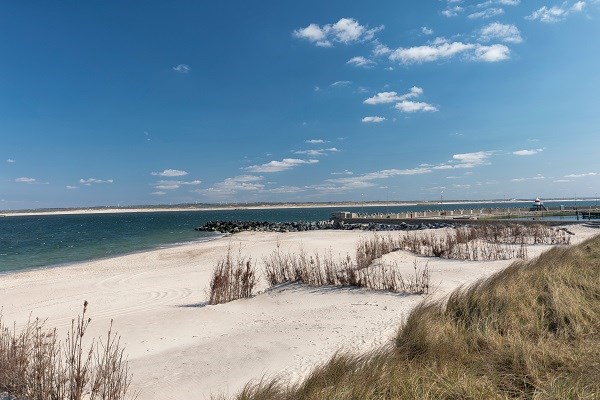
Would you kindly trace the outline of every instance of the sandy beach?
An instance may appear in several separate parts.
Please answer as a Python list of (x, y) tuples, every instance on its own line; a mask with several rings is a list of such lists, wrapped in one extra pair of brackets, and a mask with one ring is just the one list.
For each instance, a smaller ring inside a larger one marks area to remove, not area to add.
[[(0, 300), (4, 320), (21, 326), (31, 317), (47, 318), (47, 326), (66, 332), (72, 318), (80, 312), (84, 300), (89, 301), (90, 336), (104, 335), (112, 318), (128, 354), (133, 375), (133, 389), (139, 391), (139, 399), (206, 399), (212, 394), (234, 394), (249, 381), (265, 377), (281, 376), (287, 379), (300, 379), (315, 365), (326, 361), (338, 350), (364, 351), (388, 342), (410, 310), (426, 297), (417, 295), (400, 295), (357, 289), (330, 287), (316, 288), (295, 284), (283, 285), (267, 291), (263, 277), (259, 279), (259, 294), (252, 298), (214, 306), (206, 305), (209, 281), (212, 270), (229, 246), (256, 261), (257, 270), (262, 270), (263, 258), (280, 246), (283, 251), (299, 251), (301, 246), (307, 254), (333, 252), (334, 256), (353, 255), (356, 241), (373, 233), (352, 231), (314, 231), (298, 233), (242, 233), (208, 242), (190, 244), (62, 267), (33, 270), (0, 276)], [(457, 287), (485, 277), (509, 265), (512, 261), (472, 262), (431, 259), (400, 251), (384, 256), (385, 260), (397, 263), (400, 273), (411, 275), (415, 261), (420, 265), (430, 264), (432, 292), (428, 298), (441, 298)], [(599, 233), (595, 229), (571, 225), (573, 245)], [(535, 257), (550, 246), (529, 246), (528, 257)]]

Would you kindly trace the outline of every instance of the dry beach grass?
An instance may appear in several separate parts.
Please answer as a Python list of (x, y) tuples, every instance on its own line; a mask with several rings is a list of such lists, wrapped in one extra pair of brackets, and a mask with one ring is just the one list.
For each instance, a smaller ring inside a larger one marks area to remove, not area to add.
[(528, 262), (520, 261), (487, 279), (453, 292), (446, 301), (423, 303), (412, 311), (398, 332), (392, 345), (362, 355), (340, 352), (327, 363), (319, 367), (300, 383), (288, 385), (278, 379), (248, 385), (235, 398), (239, 400), (296, 399), (600, 399), (600, 236), (574, 247), (555, 248)]
[(118, 400), (135, 397), (128, 394), (131, 378), (120, 340), (112, 331), (112, 322), (105, 340), (93, 341), (85, 346), (84, 337), (91, 320), (86, 315), (88, 302), (85, 302), (82, 313), (76, 320), (72, 320), (71, 328), (64, 342), (58, 341), (56, 329), (51, 330), (45, 329), (44, 322), (37, 319), (29, 322), (18, 332), (15, 327), (11, 328), (5, 326), (0, 314), (0, 392), (4, 391), (19, 399), (60, 400), (76, 400), (87, 399)]

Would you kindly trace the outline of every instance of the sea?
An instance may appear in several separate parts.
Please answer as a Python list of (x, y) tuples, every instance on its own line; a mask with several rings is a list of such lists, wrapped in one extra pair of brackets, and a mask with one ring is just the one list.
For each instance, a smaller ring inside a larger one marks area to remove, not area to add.
[[(221, 235), (196, 231), (193, 229), (213, 220), (236, 221), (258, 221), (279, 222), (328, 220), (334, 211), (346, 211), (364, 213), (392, 213), (438, 209), (441, 205), (429, 204), (422, 205), (334, 207), (228, 210), (149, 212), (27, 216), (0, 216), (0, 275), (32, 268), (53, 267), (183, 244), (214, 239)], [(479, 203), (444, 204), (445, 209), (513, 208), (529, 206), (524, 202)], [(547, 206), (585, 207), (594, 206), (597, 202), (573, 201), (546, 202)]]

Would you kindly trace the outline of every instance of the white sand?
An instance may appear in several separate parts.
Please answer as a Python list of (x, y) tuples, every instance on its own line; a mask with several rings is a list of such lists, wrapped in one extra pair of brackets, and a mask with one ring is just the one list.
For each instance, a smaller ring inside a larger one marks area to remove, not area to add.
[[(134, 377), (134, 389), (140, 391), (139, 399), (202, 399), (214, 394), (234, 394), (250, 380), (281, 375), (292, 380), (302, 377), (315, 365), (327, 361), (338, 349), (365, 350), (389, 341), (408, 312), (423, 299), (422, 295), (402, 296), (356, 289), (314, 288), (293, 284), (262, 293), (253, 298), (216, 306), (205, 306), (210, 272), (230, 244), (245, 255), (251, 255), (261, 270), (263, 257), (273, 251), (278, 241), (283, 251), (297, 251), (301, 245), (308, 254), (332, 249), (335, 256), (353, 254), (356, 240), (371, 234), (364, 232), (317, 231), (300, 233), (244, 233), (210, 242), (198, 243), (57, 268), (36, 270), (0, 276), (0, 302), (5, 320), (24, 324), (30, 315), (48, 318), (47, 325), (65, 331), (85, 300), (89, 301), (90, 336), (104, 335), (111, 317), (125, 345)], [(420, 266), (429, 261), (434, 297), (442, 297), (454, 288), (487, 276), (509, 265), (509, 261), (487, 262), (464, 262), (418, 258)], [(403, 251), (385, 256), (408, 274), (412, 273), (415, 256)], [(572, 226), (574, 244), (598, 233), (594, 229)], [(529, 256), (535, 256), (549, 246), (529, 248)], [(266, 285), (261, 278), (260, 290)]]

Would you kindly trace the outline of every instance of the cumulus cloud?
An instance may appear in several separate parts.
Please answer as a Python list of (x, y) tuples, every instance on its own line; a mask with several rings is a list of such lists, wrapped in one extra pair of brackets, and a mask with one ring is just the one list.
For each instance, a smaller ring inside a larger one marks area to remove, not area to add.
[[(365, 99), (362, 103), (371, 105), (384, 104), (396, 102), (395, 108), (400, 111), (405, 113), (424, 112), (435, 112), (439, 110), (436, 107), (428, 103), (409, 100), (420, 97), (424, 92), (422, 88), (415, 86), (410, 89), (408, 93), (399, 96), (397, 92), (381, 92), (372, 97)], [(369, 120), (365, 121), (363, 118), (363, 122), (381, 122), (379, 121), (373, 121)], [(365, 117), (368, 118), (377, 118), (375, 117)]]
[(38, 183), (36, 179), (35, 178), (25, 177), (15, 178), (15, 182), (19, 183), (23, 183), (32, 184)]
[(539, 174), (535, 175), (537, 176), (531, 177), (519, 178), (515, 178), (510, 181), (514, 182), (523, 182), (535, 180), (542, 180), (546, 179), (543, 175)]
[(80, 187), (71, 185), (66, 185), (66, 189), (73, 190), (73, 189), (77, 189)]
[(373, 61), (362, 56), (356, 56), (347, 61), (347, 64), (352, 65), (358, 67), (363, 67), (368, 68), (366, 67), (371, 67), (377, 63)]
[(441, 14), (449, 18), (457, 16), (460, 13), (464, 11), (464, 8), (460, 6), (449, 6), (449, 7), (442, 11)]
[(504, 10), (501, 8), (489, 8), (487, 9), (467, 15), (469, 19), (476, 19), (480, 18), (485, 19), (504, 14)]
[(378, 93), (374, 96), (367, 99), (362, 102), (365, 104), (373, 105), (391, 103), (419, 97), (424, 92), (422, 88), (414, 86), (406, 94), (400, 95), (396, 92), (382, 92)]
[(87, 178), (89, 179), (81, 179), (80, 178), (79, 183), (84, 185), (86, 186), (90, 186), (93, 184), (111, 184), (114, 182), (113, 179), (104, 180), (92, 178)]
[(172, 169), (165, 169), (164, 171), (160, 172), (153, 172), (150, 174), (156, 176), (169, 177), (173, 177), (184, 176), (188, 174), (188, 172), (180, 170)]
[(595, 176), (599, 175), (598, 173), (594, 172), (590, 172), (586, 173), (574, 174), (566, 175), (565, 178), (580, 178), (584, 177)]
[(303, 188), (296, 186), (282, 186), (273, 188), (267, 190), (268, 193), (275, 194), (288, 194), (299, 193), (307, 190), (307, 188)]
[(255, 165), (244, 168), (246, 170), (251, 172), (260, 173), (271, 173), (285, 171), (301, 165), (310, 164), (315, 164), (319, 162), (318, 160), (314, 159), (305, 160), (301, 159), (295, 159), (287, 158), (280, 161), (275, 160), (261, 165)]
[(187, 181), (173, 180), (161, 180), (154, 184), (154, 189), (167, 190), (172, 190), (180, 188), (182, 186), (196, 186), (202, 183), (200, 180)]
[(321, 26), (317, 24), (313, 23), (304, 28), (300, 28), (293, 31), (294, 37), (306, 40), (320, 47), (332, 47), (334, 43), (350, 44), (360, 42), (368, 41), (373, 39), (376, 33), (383, 29), (383, 25), (375, 28), (369, 29), (367, 25), (362, 25), (356, 20), (352, 18), (341, 18), (338, 22)]
[(322, 139), (308, 139), (310, 140), (305, 140), (305, 143), (312, 144), (322, 144), (327, 142)]
[(177, 72), (180, 73), (184, 74), (190, 72), (191, 70), (191, 68), (186, 64), (179, 64), (175, 66), (172, 69)]
[(362, 118), (361, 122), (362, 121), (364, 123), (378, 123), (382, 122), (386, 120), (386, 118), (378, 116), (369, 116)]
[(479, 152), (464, 153), (454, 154), (450, 161), (433, 166), (425, 165), (435, 170), (442, 170), (472, 168), (478, 167), (484, 165), (488, 165), (490, 157), (493, 155), (494, 151), (477, 151)]
[(421, 32), (426, 35), (431, 35), (435, 32), (433, 30), (427, 27), (423, 26), (422, 28), (421, 26)]
[(375, 56), (384, 56), (389, 54), (392, 50), (388, 47), (380, 43), (376, 42), (374, 49), (372, 50), (372, 54)]
[(498, 44), (487, 46), (479, 44), (456, 42), (450, 42), (443, 38), (438, 38), (429, 44), (407, 48), (398, 48), (390, 53), (389, 60), (409, 65), (448, 59), (452, 58), (459, 55), (465, 55), (464, 59), (469, 60), (489, 62), (495, 62), (505, 60), (510, 57), (510, 49), (504, 45)]
[(328, 154), (326, 153), (335, 152), (339, 152), (338, 148), (332, 147), (331, 148), (319, 149), (300, 150), (294, 151), (294, 154), (298, 154), (312, 156), (323, 156)]
[(353, 175), (353, 172), (348, 170), (345, 170), (341, 172), (332, 172), (331, 175)]
[(486, 26), (481, 29), (479, 39), (486, 42), (492, 40), (497, 39), (509, 43), (522, 43), (522, 38), (519, 29), (515, 25), (507, 24), (502, 24), (497, 22), (493, 22)]
[(496, 44), (488, 46), (477, 45), (475, 48), (474, 56), (473, 58), (478, 61), (489, 62), (497, 62), (506, 60), (510, 58), (510, 50), (507, 46), (500, 44)]
[(5, 161), (10, 164), (15, 163), (15, 160), (10, 158)]
[(351, 176), (340, 178), (332, 178), (325, 181), (329, 183), (326, 185), (322, 185), (314, 188), (323, 191), (339, 191), (357, 189), (371, 187), (375, 185), (372, 181), (390, 178), (405, 175), (417, 175), (431, 173), (432, 169), (420, 167), (419, 168), (409, 169), (389, 169), (381, 170), (361, 175)]
[(548, 23), (553, 23), (561, 21), (567, 18), (567, 16), (573, 13), (583, 11), (586, 5), (586, 1), (576, 1), (573, 5), (569, 7), (568, 3), (564, 2), (561, 6), (554, 6), (550, 7), (544, 6), (536, 10), (529, 15), (524, 18), (534, 21), (536, 20), (541, 22)]
[(195, 190), (195, 192), (222, 195), (230, 195), (242, 191), (242, 192), (259, 191), (263, 190), (265, 186), (261, 182), (264, 178), (261, 176), (249, 175), (241, 175), (229, 178), (215, 184), (209, 188), (203, 191), (201, 190)]
[(403, 112), (408, 113), (412, 113), (421, 111), (422, 112), (436, 112), (439, 110), (434, 106), (424, 102), (417, 102), (405, 100), (396, 104), (395, 108)]
[(166, 192), (162, 191), (157, 191), (153, 192), (150, 194), (155, 195), (159, 196), (166, 195)]
[(527, 149), (514, 151), (512, 154), (519, 156), (529, 156), (537, 154), (541, 152), (543, 152), (544, 149), (538, 148), (540, 149)]

